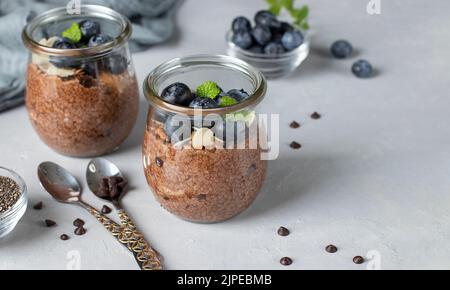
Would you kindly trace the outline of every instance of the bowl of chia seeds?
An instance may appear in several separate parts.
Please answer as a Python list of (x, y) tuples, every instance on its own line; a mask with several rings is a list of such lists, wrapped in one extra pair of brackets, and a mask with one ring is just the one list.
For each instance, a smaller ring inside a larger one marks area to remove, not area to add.
[(0, 167), (0, 239), (12, 232), (21, 218), (22, 218), (26, 211), (28, 202), (26, 185), (22, 178), (14, 172), (6, 168)]

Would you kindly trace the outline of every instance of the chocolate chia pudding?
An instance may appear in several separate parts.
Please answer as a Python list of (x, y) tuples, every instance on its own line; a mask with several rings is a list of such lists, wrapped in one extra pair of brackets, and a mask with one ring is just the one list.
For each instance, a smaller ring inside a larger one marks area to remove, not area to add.
[(92, 5), (82, 5), (80, 14), (72, 15), (64, 7), (47, 11), (37, 16), (25, 26), (22, 38), (31, 55), (28, 67), (26, 93), (26, 105), (31, 123), (41, 139), (50, 147), (59, 153), (75, 157), (92, 157), (106, 154), (117, 149), (130, 133), (137, 119), (139, 102), (139, 91), (128, 42), (132, 32), (131, 22), (123, 16), (111, 9), (105, 7)]
[(192, 141), (187, 142), (182, 150), (176, 149), (169, 141), (162, 124), (150, 118), (145, 132), (143, 149), (144, 157), (145, 176), (157, 199), (166, 210), (184, 219), (195, 222), (213, 223), (229, 219), (247, 209), (256, 197), (262, 186), (266, 174), (267, 162), (261, 160), (261, 149), (227, 149), (197, 150), (192, 148)]
[(129, 75), (127, 71), (118, 75), (102, 73), (95, 78), (88, 75), (81, 71), (77, 71), (75, 75), (64, 77), (46, 74), (35, 64), (31, 63), (28, 68), (28, 76), (26, 100), (26, 104), (32, 124), (42, 140), (50, 147), (59, 152), (66, 155), (79, 157), (98, 156), (115, 150), (127, 137), (135, 124), (138, 113), (139, 100), (138, 85), (134, 75)]

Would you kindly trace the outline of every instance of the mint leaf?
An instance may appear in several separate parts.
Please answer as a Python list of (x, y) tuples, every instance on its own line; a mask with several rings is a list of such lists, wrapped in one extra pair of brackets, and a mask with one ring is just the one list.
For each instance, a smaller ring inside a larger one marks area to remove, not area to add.
[(294, 0), (281, 0), (281, 5), (289, 11), (295, 10), (294, 9)]
[(82, 32), (81, 31), (78, 23), (73, 23), (71, 27), (66, 30), (62, 33), (62, 36), (70, 40), (75, 43), (77, 43), (81, 40), (82, 36)]
[(294, 22), (299, 24), (306, 20), (309, 14), (309, 7), (307, 6), (303, 6), (301, 9), (293, 11), (292, 14), (293, 19), (294, 17)]
[(279, 15), (281, 11), (282, 7), (281, 1), (285, 1), (283, 0), (267, 0), (265, 1), (269, 4), (269, 8), (268, 10), (275, 15)]
[(213, 99), (217, 97), (221, 92), (221, 90), (215, 82), (211, 81), (206, 81), (206, 82), (199, 86), (196, 91), (198, 97), (205, 97)]
[(238, 103), (234, 98), (228, 96), (224, 96), (221, 98), (220, 107), (225, 107), (234, 105)]

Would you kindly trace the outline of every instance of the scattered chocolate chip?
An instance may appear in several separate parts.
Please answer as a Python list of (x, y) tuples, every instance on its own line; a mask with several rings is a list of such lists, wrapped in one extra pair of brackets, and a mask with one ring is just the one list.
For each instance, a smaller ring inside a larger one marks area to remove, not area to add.
[(73, 225), (76, 227), (81, 227), (85, 225), (85, 222), (81, 219), (77, 218), (79, 219), (74, 220)]
[(60, 236), (60, 239), (64, 241), (66, 241), (70, 239), (70, 237), (68, 235), (64, 234)]
[(85, 228), (81, 226), (82, 227), (77, 227), (74, 232), (75, 234), (76, 235), (81, 236), (85, 234), (86, 234), (86, 230)]
[(171, 199), (169, 197), (165, 197), (163, 198), (165, 201), (169, 201)]
[(321, 118), (322, 117), (319, 113), (315, 112), (311, 115), (311, 117), (312, 119), (317, 120)]
[(101, 213), (104, 214), (110, 214), (112, 212), (111, 208), (107, 207), (109, 206), (104, 205), (102, 208)]
[(280, 259), (280, 264), (284, 266), (288, 266), (292, 264), (293, 262), (294, 261), (290, 258), (288, 257), (284, 257)]
[(325, 252), (332, 253), (336, 253), (338, 250), (336, 246), (332, 245), (328, 245), (325, 250), (327, 251)]
[(298, 122), (294, 121), (290, 124), (290, 128), (295, 129), (301, 128), (299, 127), (301, 126)]
[(302, 145), (297, 142), (295, 142), (295, 141), (291, 143), (290, 146), (292, 149), (297, 150), (302, 148)]
[(161, 166), (162, 168), (164, 163), (162, 159), (158, 157), (156, 157), (155, 160), (156, 165), (161, 168)]
[(33, 206), (33, 209), (38, 210), (42, 210), (43, 208), (43, 202), (40, 202), (36, 204)]
[(283, 227), (280, 227), (278, 230), (278, 235), (284, 237), (288, 236), (289, 234), (290, 236), (290, 232), (287, 228)]
[(357, 256), (353, 258), (353, 262), (356, 264), (362, 264), (366, 261), (365, 260), (364, 258), (360, 256)]
[(47, 219), (46, 221), (45, 219), (45, 223), (46, 227), (53, 227), (57, 225), (57, 223), (55, 221)]

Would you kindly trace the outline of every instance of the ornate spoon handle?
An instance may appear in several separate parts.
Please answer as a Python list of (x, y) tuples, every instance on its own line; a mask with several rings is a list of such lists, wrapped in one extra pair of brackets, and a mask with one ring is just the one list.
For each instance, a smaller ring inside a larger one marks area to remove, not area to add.
[[(81, 201), (80, 205), (93, 215), (120, 243), (126, 246), (133, 254), (138, 264), (142, 270), (158, 270), (163, 269), (160, 262), (156, 255), (151, 255), (155, 253), (150, 247), (151, 251), (145, 245), (146, 243), (142, 235), (127, 228), (122, 227), (118, 224), (109, 218), (102, 214), (97, 210), (91, 206)], [(157, 259), (153, 259), (154, 256)], [(143, 240), (145, 244), (141, 241)]]
[(156, 252), (145, 239), (143, 235), (137, 228), (134, 223), (126, 212), (122, 209), (118, 209), (118, 214), (121, 220), (122, 226), (122, 231), (119, 236), (119, 240), (128, 241), (128, 246), (130, 250), (134, 253), (143, 270), (162, 270), (163, 268), (160, 260)]

